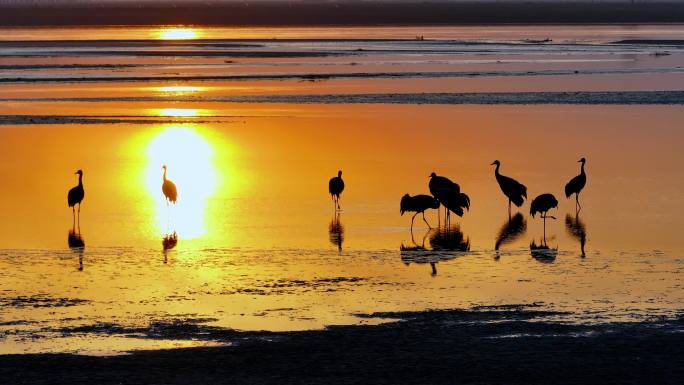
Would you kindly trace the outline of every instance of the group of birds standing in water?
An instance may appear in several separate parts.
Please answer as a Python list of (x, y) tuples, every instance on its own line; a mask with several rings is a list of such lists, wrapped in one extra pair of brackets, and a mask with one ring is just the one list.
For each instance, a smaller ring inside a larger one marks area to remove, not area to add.
[[(441, 224), (439, 211), (440, 207), (444, 207), (445, 228), (450, 228), (451, 212), (460, 217), (470, 209), (470, 197), (461, 190), (460, 185), (445, 177), (432, 172), (429, 176), (428, 187), (431, 195), (421, 194), (412, 196), (406, 193), (400, 200), (400, 214), (407, 212), (413, 212), (410, 229), (412, 233), (415, 218), (419, 213), (429, 229), (433, 229), (423, 214), (429, 209), (438, 209), (438, 220)], [(521, 221), (522, 217), (519, 213), (511, 218), (511, 205), (522, 206), (527, 197), (527, 187), (513, 178), (500, 174), (501, 161), (496, 160), (490, 164), (496, 166), (494, 173), (501, 190), (508, 200), (509, 227), (515, 228), (515, 223)], [(67, 195), (68, 206), (72, 208), (73, 220), (73, 228), (69, 233), (68, 241), (70, 247), (83, 249), (84, 242), (80, 234), (80, 208), (85, 195), (83, 183), (83, 171), (79, 169), (76, 173), (78, 177), (78, 185), (70, 189)], [(530, 208), (530, 214), (533, 218), (538, 213), (544, 221), (544, 243), (546, 218), (556, 218), (548, 214), (549, 210), (558, 207), (558, 201), (553, 194), (545, 193), (533, 198)], [(571, 179), (565, 186), (566, 199), (575, 196), (576, 214), (581, 210), (579, 196), (586, 184), (585, 157), (577, 161), (581, 163), (580, 174)], [(341, 210), (340, 197), (345, 187), (341, 169), (337, 175), (329, 180), (328, 188), (337, 214)], [(167, 178), (167, 166), (163, 165), (162, 185), (161, 189), (166, 201), (167, 205), (176, 203), (178, 198), (178, 191), (176, 185)], [(337, 215), (330, 227), (331, 240), (338, 244), (341, 250), (342, 234), (342, 228)], [(176, 232), (165, 236), (162, 243), (165, 251), (176, 246), (177, 240)], [(506, 230), (502, 229), (500, 242), (505, 240)], [(80, 258), (80, 265), (82, 270), (82, 252)]]
[[(428, 187), (431, 195), (421, 194), (412, 196), (407, 193), (400, 200), (400, 214), (402, 215), (406, 212), (413, 212), (411, 227), (412, 231), (415, 218), (418, 214), (422, 214), (422, 218), (429, 228), (433, 228), (424, 216), (425, 211), (429, 209), (438, 209), (443, 205), (445, 213), (445, 222), (448, 227), (450, 223), (450, 216), (452, 212), (461, 217), (470, 209), (470, 197), (461, 191), (460, 185), (445, 177), (432, 172), (429, 177)], [(508, 199), (508, 208), (509, 218), (511, 218), (511, 204), (521, 207), (527, 198), (527, 187), (514, 179), (500, 173), (501, 162), (496, 160), (490, 165), (495, 165), (495, 177), (503, 193)], [(558, 201), (552, 193), (545, 193), (535, 197), (530, 206), (530, 214), (533, 218), (538, 213), (544, 221), (544, 227), (546, 218), (556, 218), (547, 214), (550, 210), (558, 207)], [(572, 178), (565, 186), (566, 199), (575, 194), (576, 213), (580, 211), (579, 195), (586, 185), (585, 158), (581, 158), (578, 162), (581, 163), (580, 174)], [(342, 177), (342, 171), (338, 171), (338, 175), (329, 180), (329, 191), (336, 209), (340, 210), (339, 198), (345, 187)]]
[[(429, 177), (428, 189), (431, 195), (423, 194), (415, 195), (405, 194), (400, 200), (400, 213), (413, 212), (410, 226), (412, 237), (415, 218), (419, 213), (430, 230), (432, 227), (425, 217), (425, 211), (432, 209), (438, 210), (438, 230), (430, 241), (434, 249), (449, 244), (452, 249), (467, 251), (469, 247), (469, 242), (460, 231), (449, 233), (451, 212), (460, 217), (470, 209), (471, 201), (469, 196), (461, 190), (460, 185), (445, 177), (432, 172)], [(511, 215), (512, 204), (521, 207), (527, 199), (527, 187), (516, 180), (500, 173), (501, 162), (496, 160), (490, 164), (495, 167), (494, 174), (501, 190), (508, 200), (508, 208), (509, 220), (499, 232), (495, 248), (498, 256), (499, 246), (510, 241), (525, 229), (526, 223), (522, 214)], [(579, 175), (572, 178), (564, 187), (566, 198), (575, 197), (575, 218), (566, 217), (566, 226), (571, 234), (579, 239), (583, 257), (586, 232), (578, 216), (581, 207), (579, 196), (586, 184), (585, 157), (577, 161), (581, 163)], [(557, 199), (552, 193), (542, 193), (532, 200), (529, 213), (534, 218), (538, 213), (544, 222), (544, 240), (538, 245), (533, 241), (530, 247), (534, 257), (544, 257), (550, 249), (546, 244), (546, 233), (545, 226), (547, 218), (557, 219), (548, 212), (559, 205)], [(340, 210), (340, 196), (344, 189), (344, 182), (342, 178), (342, 171), (338, 171), (338, 175), (329, 180), (329, 191), (336, 210)], [(330, 226), (330, 240), (340, 248), (343, 237), (342, 228), (337, 214)], [(425, 251), (424, 240), (421, 247), (414, 240), (415, 247), (402, 247), (402, 251)], [(441, 231), (440, 207), (444, 207), (445, 231)], [(430, 262), (434, 274), (437, 274), (434, 262)]]

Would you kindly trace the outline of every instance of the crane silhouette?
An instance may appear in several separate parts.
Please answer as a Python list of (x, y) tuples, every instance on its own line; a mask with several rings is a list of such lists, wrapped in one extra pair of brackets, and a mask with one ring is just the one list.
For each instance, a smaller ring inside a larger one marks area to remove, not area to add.
[[(447, 177), (439, 176), (433, 171), (430, 175), (429, 188), (430, 192), (445, 208), (445, 219), (448, 227), (448, 221), (450, 210), (458, 214), (456, 215), (463, 216), (463, 209), (469, 209), (470, 204), (470, 200), (468, 196), (461, 193), (459, 185), (448, 178)], [(438, 221), (439, 219), (439, 211), (438, 213)]]
[(400, 212), (402, 216), (406, 212), (415, 212), (412, 218), (411, 225), (411, 230), (412, 232), (415, 216), (421, 212), (423, 219), (430, 229), (432, 228), (424, 216), (424, 211), (428, 209), (439, 209), (440, 203), (435, 197), (423, 194), (412, 196), (405, 194), (402, 198), (400, 204)]
[(332, 198), (334, 204), (337, 210), (340, 210), (339, 200), (340, 196), (343, 191), (345, 186), (342, 177), (342, 171), (339, 169), (337, 177), (330, 178), (329, 185), (329, 192)]
[(78, 211), (79, 227), (80, 225), (80, 213), (81, 203), (84, 198), (85, 193), (82, 181), (83, 171), (79, 169), (75, 174), (79, 175), (78, 184), (77, 186), (70, 189), (67, 198), (68, 202), (68, 206), (72, 208), (72, 212), (74, 225), (76, 221), (75, 207), (78, 203)]
[(581, 163), (581, 170), (580, 174), (571, 179), (565, 186), (565, 190), (566, 198), (570, 198), (571, 194), (575, 194), (576, 202), (576, 214), (581, 210), (581, 206), (579, 202), (579, 195), (581, 191), (582, 191), (586, 184), (586, 179), (585, 166), (586, 160), (583, 156), (578, 162)]
[(538, 212), (544, 221), (544, 238), (546, 237), (545, 228), (545, 221), (547, 217), (557, 219), (553, 216), (549, 216), (548, 211), (553, 208), (557, 208), (558, 204), (557, 199), (553, 195), (549, 193), (545, 193), (538, 196), (532, 201), (530, 209), (530, 214), (532, 215), (533, 219)]
[(177, 198), (177, 190), (176, 186), (172, 181), (167, 179), (166, 174), (167, 176), (167, 165), (162, 165), (163, 172), (163, 176), (162, 191), (165, 197), (167, 204), (172, 203), (176, 204)]
[(447, 190), (442, 192), (440, 201), (442, 205), (444, 205), (446, 209), (446, 214), (445, 223), (447, 227), (450, 225), (450, 213), (453, 212), (457, 215), (461, 217), (464, 215), (464, 209), (469, 211), (470, 203), (470, 198), (465, 193), (459, 192), (455, 190)]
[(521, 207), (524, 201), (527, 197), (527, 189), (524, 185), (509, 177), (500, 174), (499, 170), (500, 168), (500, 160), (496, 160), (490, 165), (496, 165), (495, 174), (496, 179), (502, 191), (509, 200), (508, 204), (509, 218), (511, 217), (511, 201), (518, 207)]

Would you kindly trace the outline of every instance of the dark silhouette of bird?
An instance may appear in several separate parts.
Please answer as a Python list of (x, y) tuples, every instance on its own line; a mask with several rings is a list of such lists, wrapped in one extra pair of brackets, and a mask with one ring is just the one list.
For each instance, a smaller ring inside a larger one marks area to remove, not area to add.
[(72, 208), (72, 212), (74, 219), (75, 224), (75, 207), (78, 203), (79, 225), (80, 223), (80, 213), (81, 203), (84, 198), (85, 193), (82, 181), (83, 171), (79, 169), (75, 174), (79, 174), (78, 185), (69, 190), (67, 199), (68, 201), (68, 206)]
[(447, 228), (450, 224), (450, 213), (453, 212), (457, 215), (461, 217), (464, 215), (464, 209), (469, 211), (470, 203), (470, 198), (465, 193), (459, 192), (455, 190), (448, 190), (444, 191), (440, 194), (441, 198), (439, 200), (441, 203), (447, 209), (447, 213), (445, 221)]
[(177, 190), (176, 186), (172, 181), (167, 179), (166, 174), (167, 176), (167, 166), (163, 164), (163, 176), (162, 191), (164, 195), (168, 205), (170, 203), (176, 203), (177, 199)]
[(450, 213), (452, 211), (458, 215), (463, 217), (463, 209), (468, 210), (470, 206), (470, 198), (465, 194), (460, 192), (460, 186), (456, 183), (445, 177), (439, 176), (433, 171), (430, 175), (429, 188), (430, 192), (445, 208), (445, 219), (447, 222), (447, 226), (449, 225)]
[(524, 185), (509, 177), (500, 174), (499, 170), (500, 168), (500, 160), (496, 160), (490, 165), (496, 165), (495, 174), (496, 179), (502, 191), (509, 200), (508, 204), (509, 218), (511, 217), (511, 201), (518, 207), (521, 207), (527, 197), (527, 189)]
[(581, 210), (581, 206), (579, 202), (579, 195), (581, 191), (582, 191), (586, 184), (586, 179), (585, 166), (586, 160), (584, 157), (577, 161), (581, 163), (581, 169), (580, 174), (571, 179), (565, 186), (565, 192), (566, 198), (570, 198), (571, 194), (575, 194), (576, 200), (576, 212), (579, 212)]
[(337, 210), (340, 210), (339, 199), (341, 194), (344, 190), (345, 186), (342, 177), (342, 171), (339, 169), (337, 177), (330, 178), (329, 185), (329, 192), (332, 198), (334, 204)]
[(513, 242), (521, 235), (526, 231), (527, 224), (525, 219), (521, 213), (516, 213), (513, 217), (508, 219), (504, 225), (500, 228), (495, 244), (495, 250), (498, 251), (502, 245), (509, 244)]
[(411, 227), (411, 232), (413, 227), (415, 216), (420, 213), (421, 213), (425, 222), (429, 228), (432, 228), (424, 216), (424, 211), (428, 209), (439, 209), (440, 202), (435, 197), (427, 195), (420, 195), (410, 196), (409, 194), (405, 194), (402, 198), (400, 204), (400, 212), (402, 216), (406, 212), (415, 212), (412, 218)]
[(579, 216), (572, 217), (570, 214), (566, 214), (565, 223), (567, 232), (572, 236), (577, 239), (580, 243), (581, 253), (581, 257), (584, 258), (585, 256), (585, 246), (587, 238), (586, 227), (583, 221), (580, 220)]
[(429, 183), (429, 187), (430, 193), (434, 196), (439, 199), (436, 195), (437, 194), (444, 190), (455, 190), (460, 192), (460, 186), (456, 183), (445, 177), (436, 175), (436, 173), (432, 172), (429, 177), (430, 179)]
[(544, 238), (545, 236), (545, 221), (547, 217), (557, 219), (553, 216), (549, 216), (548, 211), (553, 208), (557, 208), (558, 204), (557, 199), (553, 195), (549, 193), (545, 193), (538, 196), (532, 201), (530, 208), (530, 214), (534, 218), (538, 212), (544, 221)]

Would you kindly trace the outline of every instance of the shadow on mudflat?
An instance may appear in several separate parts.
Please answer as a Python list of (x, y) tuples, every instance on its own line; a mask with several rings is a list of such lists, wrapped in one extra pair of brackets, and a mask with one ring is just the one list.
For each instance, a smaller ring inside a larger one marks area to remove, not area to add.
[(11, 384), (117, 384), (121, 383), (152, 384), (247, 384), (369, 384), (488, 384), (495, 383), (518, 384), (591, 384), (626, 383), (677, 384), (684, 376), (684, 318), (660, 319), (642, 322), (583, 325), (548, 321), (550, 317), (563, 319), (564, 314), (539, 310), (534, 306), (513, 305), (493, 307), (477, 307), (470, 310), (448, 310), (417, 312), (378, 313), (360, 316), (398, 319), (382, 325), (336, 326), (316, 331), (290, 332), (241, 332), (198, 327), (185, 328), (173, 323), (168, 325), (173, 331), (162, 332), (163, 324), (153, 324), (149, 337), (170, 336), (188, 338), (213, 338), (231, 342), (233, 346), (135, 352), (130, 355), (110, 357), (93, 357), (64, 354), (12, 355), (0, 356), (0, 378)]

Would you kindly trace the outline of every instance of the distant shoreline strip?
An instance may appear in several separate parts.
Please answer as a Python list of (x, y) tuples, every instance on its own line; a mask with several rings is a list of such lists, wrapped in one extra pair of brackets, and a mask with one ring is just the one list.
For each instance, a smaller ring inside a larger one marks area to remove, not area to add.
[[(71, 102), (94, 103), (119, 102), (192, 102), (237, 103), (307, 104), (421, 104), (444, 105), (606, 105), (684, 105), (684, 90), (679, 91), (591, 91), (569, 92), (493, 92), (471, 93), (407, 93), (385, 94), (353, 94), (257, 95), (202, 97), (164, 97), (152, 96), (148, 97), (80, 98), (1, 98), (0, 102)], [(0, 116), (0, 124), (10, 116), (17, 117), (17, 115)], [(203, 116), (202, 119), (211, 119), (211, 116)], [(91, 119), (99, 119), (96, 115)], [(33, 115), (20, 115), (29, 117)]]
[(163, 75), (141, 76), (75, 76), (51, 77), (13, 76), (0, 77), (0, 83), (61, 83), (104, 82), (140, 82), (163, 81), (209, 81), (286, 80), (319, 81), (338, 79), (374, 79), (421, 78), (450, 78), (473, 77), (514, 77), (537, 76), (564, 76), (587, 75), (673, 73), (684, 73), (684, 67), (669, 68), (585, 69), (574, 70), (570, 69), (506, 71), (465, 71), (385, 72), (356, 72), (324, 73), (295, 73), (216, 75), (195, 75), (189, 76)]

